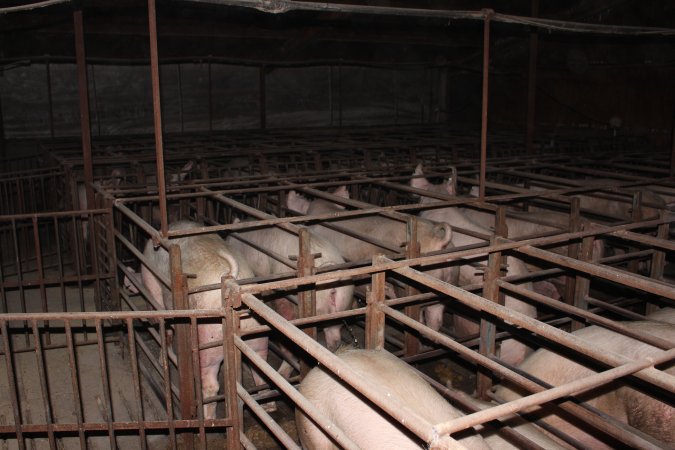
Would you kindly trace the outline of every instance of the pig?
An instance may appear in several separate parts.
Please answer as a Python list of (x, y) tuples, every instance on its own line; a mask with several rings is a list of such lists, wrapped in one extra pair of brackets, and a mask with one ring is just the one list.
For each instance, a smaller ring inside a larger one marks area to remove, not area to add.
[[(331, 222), (361, 234), (370, 236), (393, 246), (399, 246), (407, 241), (406, 223), (377, 215), (364, 217), (352, 218)], [(360, 261), (369, 260), (375, 255), (380, 254), (391, 255), (391, 251), (318, 224), (311, 227), (313, 232), (334, 243), (340, 250), (343, 257), (349, 261)], [(441, 250), (447, 247), (451, 240), (452, 234), (450, 226), (444, 223), (436, 223), (429, 220), (421, 219), (418, 223), (417, 239), (420, 244), (420, 252), (425, 253)], [(341, 211), (345, 207), (320, 198), (310, 201), (294, 191), (289, 191), (287, 198), (287, 204), (290, 209), (300, 213), (310, 215)], [(444, 304), (438, 303), (421, 309), (422, 322), (436, 331), (442, 327)], [(429, 270), (427, 273), (451, 284), (457, 284), (457, 268), (453, 267)], [(349, 193), (344, 185), (336, 189), (332, 194), (345, 198), (349, 198)]]
[[(254, 276), (246, 260), (215, 233), (173, 239), (172, 243), (179, 246), (181, 250), (182, 266), (184, 273), (197, 275), (188, 279), (188, 289), (210, 284), (220, 283), (222, 276), (227, 275), (235, 279), (245, 279)], [(216, 395), (219, 389), (218, 371), (223, 359), (223, 351), (220, 346), (199, 351), (200, 373), (203, 399)], [(159, 304), (164, 306), (172, 304), (171, 293), (146, 266), (141, 265), (141, 274), (144, 285)], [(218, 309), (222, 307), (221, 290), (211, 290), (188, 295), (189, 307), (193, 309)], [(161, 247), (155, 248), (150, 239), (144, 248), (144, 255), (163, 276), (170, 277), (168, 252)], [(222, 323), (198, 324), (198, 338), (200, 344), (216, 341), (221, 343), (223, 339)], [(267, 359), (267, 337), (262, 337), (246, 341), (262, 358)], [(202, 227), (201, 224), (189, 221), (179, 221), (170, 225), (169, 230), (187, 230)], [(203, 405), (204, 419), (216, 419), (216, 402)], [(242, 328), (250, 328), (259, 324), (254, 318), (247, 318), (241, 321)], [(254, 372), (254, 379), (257, 385), (262, 384), (263, 380)]]
[[(675, 408), (661, 399), (646, 394), (629, 384), (620, 380), (575, 396), (581, 400), (620, 421), (628, 424), (666, 443), (672, 444), (675, 440)], [(525, 360), (518, 368), (552, 385), (560, 385), (594, 374), (595, 370), (546, 349), (539, 349)], [(662, 350), (637, 340), (598, 326), (590, 326), (573, 332), (574, 335), (590, 343), (597, 349), (615, 352), (632, 359), (642, 359), (651, 355), (658, 355)], [(587, 448), (600, 449), (611, 449), (616, 444), (607, 441), (603, 434), (576, 422), (572, 422), (558, 414), (554, 408), (545, 405), (534, 413), (546, 423), (578, 440)], [(648, 321), (622, 322), (628, 328), (675, 342), (675, 309), (657, 311), (654, 315), (647, 316)], [(496, 395), (507, 401), (514, 400), (526, 394), (518, 388), (506, 382), (496, 388)], [(660, 368), (669, 374), (675, 376), (675, 362), (670, 362)]]
[[(425, 447), (424, 443), (393, 419), (389, 418), (370, 403), (340, 382), (335, 376), (318, 366), (311, 370), (299, 385), (299, 391), (362, 449), (419, 449)], [(337, 355), (359, 374), (405, 405), (433, 425), (460, 417), (462, 413), (451, 405), (412, 368), (398, 358), (383, 350), (342, 349)], [(504, 450), (517, 448), (492, 430), (478, 425), (479, 434), (474, 430), (462, 432), (457, 441), (467, 449), (485, 449)], [(305, 450), (337, 448), (300, 408), (296, 408), (295, 415), (299, 439)], [(522, 422), (514, 426), (517, 431), (548, 449), (560, 449), (558, 445), (533, 426)], [(473, 400), (481, 409), (490, 404)]]
[[(242, 237), (266, 249), (285, 257), (299, 254), (299, 240), (297, 235), (277, 227), (272, 227), (247, 230), (236, 232)], [(354, 284), (339, 283), (318, 283), (316, 291), (316, 314), (325, 314), (340, 311), (344, 311), (352, 307)], [(228, 247), (234, 249), (244, 256), (257, 276), (262, 276), (290, 272), (291, 268), (279, 261), (261, 252), (232, 236), (228, 236), (226, 240)], [(340, 253), (330, 242), (312, 233), (310, 239), (310, 251), (314, 254), (321, 253), (320, 257), (315, 259), (315, 268), (345, 263)], [(327, 347), (332, 350), (336, 349), (341, 341), (341, 331), (342, 325), (331, 325), (323, 329)]]
[[(472, 219), (460, 208), (451, 207), (423, 211), (420, 216), (424, 218), (448, 224), (452, 227), (458, 227), (490, 235), (491, 231)], [(507, 339), (501, 343), (500, 357), (509, 364), (519, 364), (530, 351), (529, 347), (515, 339)], [(411, 179), (411, 187), (452, 196), (456, 194), (453, 183), (449, 182), (438, 185), (434, 185), (424, 178), (418, 178)], [(460, 337), (478, 333), (480, 327), (477, 323), (455, 314), (453, 318), (455, 333)], [(459, 285), (476, 284), (482, 281), (483, 274), (477, 272), (475, 268), (468, 264), (460, 266)], [(505, 299), (505, 306), (532, 317), (536, 317), (536, 307), (506, 294)], [(528, 273), (526, 265), (521, 260), (507, 255), (506, 259), (507, 269), (507, 275), (522, 275)], [(452, 242), (454, 246), (462, 246), (484, 242), (482, 239), (456, 232), (452, 235)], [(432, 198), (421, 196), (421, 204), (437, 201)], [(533, 290), (533, 284), (529, 282), (521, 284), (527, 289)], [(413, 175), (423, 175), (422, 169), (420, 164)]]

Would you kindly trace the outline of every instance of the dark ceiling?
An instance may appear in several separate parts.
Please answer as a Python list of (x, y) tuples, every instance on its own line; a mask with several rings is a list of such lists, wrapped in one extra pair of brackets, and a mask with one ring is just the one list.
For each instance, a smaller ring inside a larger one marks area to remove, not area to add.
[[(482, 49), (482, 23), (478, 21), (404, 17), (336, 12), (293, 11), (281, 14), (270, 14), (253, 9), (176, 0), (157, 0), (159, 48), (161, 61), (216, 59), (245, 63), (298, 64), (309, 61), (336, 61), (370, 63), (408, 63), (466, 65), (473, 66)], [(140, 0), (94, 0), (78, 2), (83, 8), (87, 56), (90, 61), (116, 63), (146, 63), (149, 54), (147, 2)], [(74, 45), (72, 18), (73, 4), (69, 3), (24, 12), (0, 15), (2, 60), (7, 64), (17, 60), (42, 59), (73, 61)], [(664, 27), (675, 26), (675, 3), (671, 0), (654, 0), (649, 2), (588, 0), (566, 1), (539, 0), (539, 17), (605, 24)], [(385, 1), (332, 2), (330, 3), (446, 10), (476, 10), (477, 2), (467, 0)], [(522, 26), (495, 24), (492, 44), (500, 49), (516, 38), (527, 37), (530, 30)], [(479, 3), (500, 13), (529, 16), (532, 8), (532, 0), (496, 1)], [(635, 39), (607, 38), (542, 33), (543, 40), (590, 43), (635, 42)], [(638, 42), (652, 41), (657, 45), (664, 45), (664, 38), (640, 38)], [(665, 45), (672, 52), (674, 38), (665, 38)], [(516, 49), (524, 47), (525, 39), (517, 39)]]

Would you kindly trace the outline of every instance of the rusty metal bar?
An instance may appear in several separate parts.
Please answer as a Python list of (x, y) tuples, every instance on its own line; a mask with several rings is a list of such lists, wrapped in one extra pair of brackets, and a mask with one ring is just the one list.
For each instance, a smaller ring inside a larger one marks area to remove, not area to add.
[[(575, 286), (573, 297), (573, 304), (576, 308), (587, 311), (588, 307), (586, 300), (585, 300), (589, 293), (591, 280), (585, 273), (577, 273), (574, 284)], [(583, 238), (578, 257), (582, 261), (591, 261), (594, 243), (594, 236), (590, 236)], [(580, 321), (572, 320), (571, 326), (571, 330), (575, 331), (583, 327), (585, 325)]]
[(348, 383), (381, 408), (388, 414), (408, 429), (429, 443), (436, 437), (429, 433), (430, 428), (428, 422), (413, 412), (405, 405), (385, 393), (371, 382), (363, 379), (349, 366), (309, 337), (288, 323), (280, 316), (255, 297), (249, 294), (243, 294), (242, 299), (244, 303), (263, 319), (268, 322), (307, 351), (311, 355), (321, 361), (326, 368), (343, 380)]
[(168, 347), (166, 337), (166, 322), (164, 318), (159, 319), (160, 345), (160, 359), (162, 366), (162, 370), (164, 385), (164, 404), (166, 409), (169, 435), (169, 442), (170, 440), (172, 450), (177, 450), (176, 438), (176, 434), (173, 405), (171, 374), (168, 361)]
[[(190, 334), (189, 324), (175, 323), (175, 330), (176, 352), (178, 359), (178, 371), (180, 375), (180, 411), (182, 419), (193, 419), (197, 417), (195, 405), (194, 376), (191, 354), (190, 339), (198, 339)], [(187, 279), (182, 270), (181, 248), (174, 244), (169, 247), (171, 282), (171, 289), (175, 310), (182, 310), (189, 309), (187, 290)], [(185, 432), (182, 436), (183, 444), (190, 450), (193, 446), (192, 435)]]
[(71, 380), (71, 386), (73, 394), (73, 411), (77, 421), (79, 442), (82, 449), (88, 448), (83, 426), (84, 421), (82, 404), (76, 357), (73, 343), (74, 343), (71, 325), (71, 321), (65, 321), (65, 327), (68, 357)]
[[(301, 228), (298, 235), (299, 251), (298, 256), (297, 273), (298, 277), (309, 276), (314, 275), (314, 256), (311, 251), (311, 236), (310, 231), (306, 228)], [(300, 318), (312, 317), (316, 315), (316, 297), (314, 289), (307, 290), (305, 289), (298, 293), (298, 309)], [(307, 365), (305, 361), (301, 359), (300, 364), (300, 372), (301, 378), (305, 377), (311, 368)], [(304, 328), (304, 332), (313, 339), (317, 340), (317, 331), (316, 327)]]
[[(575, 351), (591, 357), (598, 361), (610, 366), (616, 366), (630, 361), (622, 355), (606, 351), (601, 352), (584, 340), (518, 312), (505, 307), (451, 285), (410, 268), (405, 267), (394, 269), (394, 271), (404, 276), (423, 283), (430, 288), (451, 296), (466, 305), (478, 311), (483, 311), (568, 347)], [(675, 376), (653, 369), (644, 369), (634, 375), (641, 379), (670, 392), (675, 392)], [(391, 262), (386, 257), (382, 257), (380, 262)]]
[(87, 206), (92, 207), (95, 203), (93, 187), (93, 171), (91, 147), (91, 131), (89, 105), (87, 75), (82, 10), (77, 10), (73, 12), (75, 40), (75, 47), (78, 77), (79, 107), (81, 127), (83, 159), (84, 163), (84, 171)]
[(133, 327), (133, 319), (127, 318), (125, 322), (128, 337), (129, 355), (133, 384), (134, 394), (134, 398), (136, 402), (136, 410), (138, 425), (140, 443), (142, 450), (147, 450), (147, 443), (142, 399), (141, 392), (141, 386), (139, 374), (139, 364), (136, 349), (136, 334)]
[(204, 404), (211, 401), (209, 399), (205, 398), (203, 394), (201, 375), (200, 355), (199, 346), (199, 335), (197, 327), (197, 318), (193, 317), (190, 320), (190, 335), (192, 339), (190, 339), (192, 372), (194, 375), (194, 382), (197, 404), (196, 402), (197, 417), (199, 421), (199, 432), (200, 448), (206, 448), (206, 440), (204, 424), (205, 415), (204, 414)]
[[(385, 300), (385, 272), (373, 272), (371, 279), (371, 289), (366, 295), (366, 299), (367, 305), (366, 309), (365, 330), (365, 349), (371, 349), (380, 350), (384, 349), (385, 339), (385, 314), (382, 312), (381, 307)], [(373, 257), (373, 265), (375, 265), (376, 257)]]
[(241, 385), (237, 384), (237, 394), (250, 409), (279, 441), (286, 449), (300, 450), (301, 448), (283, 429), (253, 398)]
[(21, 407), (19, 402), (18, 389), (12, 352), (11, 349), (11, 338), (8, 332), (8, 325), (9, 319), (0, 320), (0, 331), (2, 334), (5, 357), (5, 364), (9, 390), (14, 419), (14, 424), (9, 431), (13, 431), (17, 438), (19, 450), (26, 450), (25, 438), (23, 434), (22, 427), (23, 422), (22, 418)]
[[(521, 387), (531, 392), (540, 392), (545, 390), (546, 388), (522, 375), (507, 368), (489, 358), (471, 350), (447, 336), (429, 329), (418, 322), (412, 320), (403, 314), (387, 306), (383, 306), (383, 311), (395, 320), (416, 330), (432, 341), (443, 345), (456, 352), (466, 359), (483, 366), (495, 374), (507, 378)], [(566, 402), (558, 406), (564, 410), (574, 415), (595, 428), (601, 430), (611, 436), (639, 448), (648, 448), (656, 450), (658, 446), (640, 435), (627, 431), (624, 426), (618, 426), (604, 417), (599, 417), (579, 405), (570, 402)]]
[(484, 16), (483, 43), (483, 57), (482, 80), (482, 107), (480, 143), (480, 165), (479, 188), (479, 197), (482, 202), (485, 198), (486, 178), (487, 156), (488, 99), (489, 81), (490, 42), (490, 21), (495, 12), (491, 10), (485, 9), (481, 12)]
[(31, 320), (33, 335), (34, 347), (36, 360), (36, 364), (39, 376), (45, 417), (48, 428), (47, 432), (50, 449), (56, 449), (56, 442), (52, 425), (54, 421), (54, 418), (51, 405), (51, 399), (47, 382), (47, 376), (44, 363), (44, 356), (40, 334), (37, 321), (36, 319)]
[(627, 362), (617, 367), (577, 380), (534, 394), (455, 419), (445, 423), (435, 425), (435, 430), (440, 434), (456, 432), (490, 420), (496, 419), (505, 415), (521, 411), (531, 406), (538, 405), (564, 397), (568, 395), (577, 394), (593, 388), (598, 387), (625, 376), (633, 374), (638, 371), (675, 359), (675, 349), (670, 349), (657, 356), (635, 361)]
[(166, 237), (168, 232), (168, 224), (166, 194), (166, 187), (164, 165), (163, 133), (161, 111), (161, 103), (157, 39), (156, 6), (156, 0), (148, 0), (149, 30), (151, 67), (153, 107), (154, 124), (157, 177), (157, 184), (159, 196), (160, 220), (160, 231), (162, 236)]
[[(110, 383), (108, 375), (108, 365), (106, 359), (105, 344), (101, 320), (95, 320), (95, 324), (96, 332), (99, 361), (99, 365), (101, 372), (101, 386), (103, 391), (104, 403), (104, 408), (105, 412), (104, 417), (108, 424), (108, 431), (109, 441), (111, 448), (116, 448), (116, 439), (113, 424), (114, 420), (112, 408), (112, 399), (110, 393)], [(47, 420), (51, 423), (51, 418)]]
[[(406, 248), (406, 259), (413, 259), (419, 257), (421, 252), (421, 245), (418, 239), (418, 222), (417, 217), (412, 216), (407, 219), (406, 226), (407, 241)], [(404, 333), (404, 352), (405, 356), (411, 356), (419, 353), (420, 349), (420, 342), (418, 338), (406, 330)], [(420, 320), (421, 308), (419, 304), (412, 304), (404, 307), (404, 313), (415, 320)], [(406, 288), (406, 296), (410, 296), (420, 293), (413, 287), (409, 285)], [(384, 332), (384, 316), (381, 320), (382, 324), (382, 332)]]
[(225, 403), (228, 418), (232, 420), (232, 427), (225, 432), (229, 448), (237, 448), (241, 445), (240, 436), (243, 432), (243, 412), (241, 412), (237, 397), (239, 381), (241, 377), (241, 356), (234, 342), (235, 335), (240, 333), (241, 329), (237, 314), (233, 309), (241, 306), (241, 300), (237, 292), (232, 292), (228, 284), (232, 279), (226, 276), (221, 278), (221, 300), (224, 310), (224, 319), (222, 323), (223, 341), (222, 345), (224, 354), (223, 383), (223, 390), (226, 394)]
[[(343, 448), (356, 450), (359, 449), (344, 432), (337, 427), (315, 406), (300, 394), (296, 388), (291, 385), (288, 381), (275, 370), (254, 351), (240, 338), (235, 336), (234, 343), (239, 350), (248, 358), (251, 363), (262, 372), (301, 409), (314, 420), (317, 425)], [(310, 338), (305, 336), (309, 342), (319, 345)], [(324, 351), (330, 353), (326, 350), (319, 346)], [(304, 334), (298, 330), (293, 330), (295, 331)]]

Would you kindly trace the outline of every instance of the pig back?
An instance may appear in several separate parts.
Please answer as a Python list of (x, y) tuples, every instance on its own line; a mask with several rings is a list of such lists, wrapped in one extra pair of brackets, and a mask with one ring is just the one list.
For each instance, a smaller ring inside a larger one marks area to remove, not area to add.
[[(373, 406), (355, 394), (321, 367), (313, 368), (301, 383), (299, 388), (300, 392), (312, 402), (352, 439), (360, 447), (366, 449), (419, 449), (423, 444), (405, 430), (403, 426), (385, 417), (387, 413), (381, 413)], [(460, 412), (453, 407), (411, 368), (394, 356), (385, 351), (353, 349), (337, 353), (339, 357), (358, 373), (404, 404), (431, 424), (435, 424), (461, 416)], [(296, 408), (296, 421), (301, 442), (305, 449), (330, 448), (330, 441), (323, 434), (300, 410)], [(469, 436), (459, 441), (470, 449), (489, 449), (479, 436)]]
[[(655, 397), (644, 393), (619, 380), (599, 389), (591, 390), (575, 396), (611, 416), (635, 427), (665, 442), (672, 442), (675, 438), (675, 427), (673, 427), (674, 408)], [(591, 375), (597, 371), (546, 349), (539, 349), (523, 361), (519, 368), (555, 386)], [(662, 350), (637, 340), (597, 326), (590, 326), (574, 332), (576, 336), (585, 340), (600, 350), (611, 351), (636, 360), (661, 353)], [(588, 432), (554, 414), (552, 408), (544, 407), (542, 414), (547, 422), (594, 448), (610, 448), (595, 436), (589, 427)], [(675, 328), (672, 324), (648, 321), (622, 322), (628, 328), (675, 342)], [(523, 391), (508, 384), (497, 387), (497, 396), (509, 401), (525, 395)], [(661, 368), (671, 375), (675, 375), (675, 362)]]
[[(244, 258), (235, 249), (229, 248), (225, 241), (215, 233), (198, 235), (179, 238), (171, 240), (172, 244), (178, 245), (181, 251), (181, 260), (183, 272), (191, 275), (188, 279), (188, 288), (192, 289), (203, 285), (220, 283), (222, 276), (229, 275), (236, 279), (243, 279), (253, 277), (253, 272)], [(153, 243), (149, 240), (146, 244), (144, 254), (165, 277), (170, 278), (170, 264), (168, 252), (163, 248), (154, 249)], [(190, 295), (189, 300), (191, 309), (203, 309), (221, 307), (220, 290), (214, 290)], [(187, 221), (181, 221), (173, 224), (168, 229), (173, 230), (183, 230), (201, 227), (198, 223)], [(165, 305), (171, 303), (167, 301), (170, 294), (169, 289), (162, 285), (162, 295)]]

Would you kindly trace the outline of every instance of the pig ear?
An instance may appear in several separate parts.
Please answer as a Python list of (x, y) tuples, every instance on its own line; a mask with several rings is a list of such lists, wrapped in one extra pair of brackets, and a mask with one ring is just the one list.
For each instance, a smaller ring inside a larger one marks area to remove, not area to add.
[[(425, 190), (430, 190), (431, 184), (427, 179), (422, 177), (417, 178), (412, 178), (410, 181), (410, 186), (414, 188)], [(413, 174), (413, 176), (423, 175), (422, 165), (420, 162), (416, 168)]]
[(445, 185), (446, 191), (448, 195), (455, 196), (457, 195), (457, 170), (455, 167), (451, 167), (451, 175), (448, 179)]
[(235, 217), (232, 222), (234, 224), (240, 223), (241, 222), (240, 218), (236, 217)]
[(349, 192), (346, 187), (347, 186), (343, 185), (339, 187), (333, 192), (334, 195), (347, 199), (351, 198), (350, 197)]
[(288, 192), (286, 200), (287, 207), (292, 210), (296, 211), (302, 214), (306, 214), (309, 208), (310, 201), (304, 197), (293, 190)]
[[(350, 197), (349, 192), (346, 187), (345, 185), (339, 187), (334, 191), (332, 193), (337, 196), (342, 198), (349, 199)], [(340, 209), (345, 209), (344, 205), (338, 203), (334, 203), (335, 206)]]

